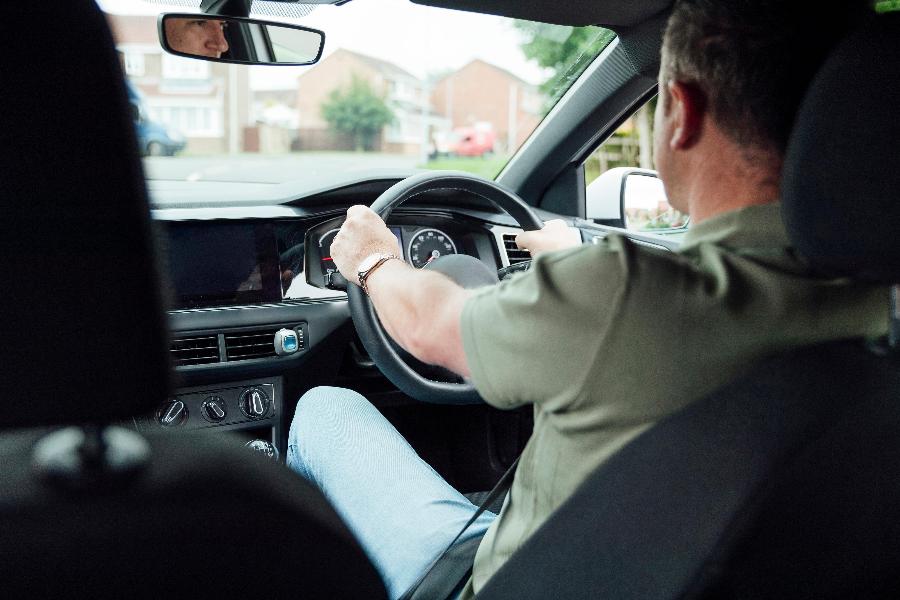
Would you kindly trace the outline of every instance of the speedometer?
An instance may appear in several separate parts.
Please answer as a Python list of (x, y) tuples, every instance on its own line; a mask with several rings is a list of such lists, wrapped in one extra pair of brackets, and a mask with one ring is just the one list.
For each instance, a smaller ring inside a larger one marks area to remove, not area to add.
[(411, 264), (417, 268), (422, 268), (430, 262), (442, 256), (458, 253), (454, 242), (446, 233), (436, 229), (423, 229), (416, 232), (413, 236), (408, 248), (407, 255)]

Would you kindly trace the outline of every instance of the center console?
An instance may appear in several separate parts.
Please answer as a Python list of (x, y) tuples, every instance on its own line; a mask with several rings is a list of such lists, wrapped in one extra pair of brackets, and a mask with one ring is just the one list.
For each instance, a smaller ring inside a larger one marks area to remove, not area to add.
[(182, 388), (160, 405), (154, 413), (136, 421), (139, 430), (153, 429), (190, 430), (211, 429), (236, 432), (245, 437), (252, 448), (277, 458), (283, 449), (283, 442), (278, 439), (279, 435), (283, 403), (282, 394), (283, 385), (280, 377), (272, 377), (264, 380), (240, 381), (230, 383)]

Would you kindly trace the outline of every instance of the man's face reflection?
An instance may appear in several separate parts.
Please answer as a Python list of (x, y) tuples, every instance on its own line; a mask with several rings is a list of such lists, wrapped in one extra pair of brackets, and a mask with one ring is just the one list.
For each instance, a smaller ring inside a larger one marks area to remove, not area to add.
[(166, 38), (170, 47), (175, 51), (190, 55), (214, 58), (220, 58), (223, 53), (228, 51), (228, 43), (224, 35), (224, 31), (227, 26), (227, 21), (223, 20), (190, 18), (170, 18), (165, 21), (165, 28)]

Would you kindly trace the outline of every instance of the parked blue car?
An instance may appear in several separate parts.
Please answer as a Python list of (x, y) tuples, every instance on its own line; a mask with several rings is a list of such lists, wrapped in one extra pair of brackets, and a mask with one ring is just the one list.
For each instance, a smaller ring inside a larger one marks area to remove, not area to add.
[(146, 156), (173, 156), (184, 149), (186, 142), (185, 138), (178, 132), (173, 130), (158, 122), (151, 120), (145, 107), (141, 93), (131, 82), (126, 80), (126, 84), (141, 155)]

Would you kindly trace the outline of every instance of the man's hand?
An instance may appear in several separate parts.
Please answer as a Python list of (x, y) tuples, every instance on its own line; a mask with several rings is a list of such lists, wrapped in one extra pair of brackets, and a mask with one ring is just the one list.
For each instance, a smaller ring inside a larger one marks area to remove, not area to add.
[(358, 268), (363, 259), (374, 253), (392, 254), (402, 256), (396, 237), (387, 227), (382, 219), (368, 207), (356, 204), (348, 209), (346, 220), (333, 240), (331, 247), (331, 257), (341, 274), (350, 282), (359, 286)]
[(580, 245), (582, 241), (578, 231), (567, 226), (564, 221), (556, 219), (547, 221), (541, 230), (523, 232), (516, 237), (516, 243), (519, 248), (530, 252), (533, 258), (544, 252), (565, 249)]

